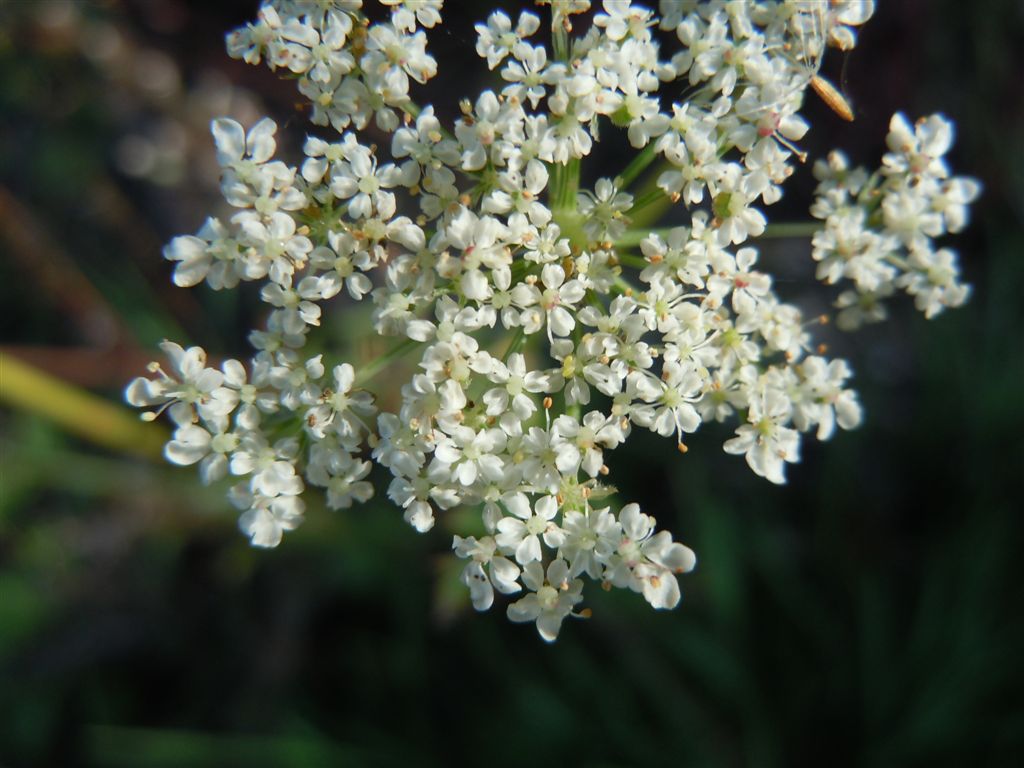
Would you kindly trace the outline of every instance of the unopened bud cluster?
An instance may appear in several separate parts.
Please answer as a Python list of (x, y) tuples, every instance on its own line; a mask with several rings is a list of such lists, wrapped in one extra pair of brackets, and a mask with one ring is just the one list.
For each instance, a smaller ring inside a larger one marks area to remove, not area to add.
[[(269, 311), (265, 326), (252, 332), (253, 359), (208, 366), (204, 350), (163, 343), (169, 365), (131, 383), (126, 394), (133, 405), (166, 410), (177, 428), (165, 452), (171, 462), (198, 465), (204, 482), (235, 477), (229, 498), (241, 509), (240, 526), (256, 546), (273, 547), (302, 521), (307, 486), (320, 487), (335, 510), (371, 498), (373, 462), (391, 474), (386, 493), (420, 532), (456, 506), (479, 509), (480, 525), (453, 537), (474, 606), (483, 611), (502, 593), (510, 620), (535, 622), (543, 639), (554, 640), (565, 617), (581, 613), (583, 578), (639, 592), (655, 608), (673, 608), (681, 598), (677, 576), (694, 568), (696, 556), (633, 504), (620, 505), (609, 482), (608, 455), (638, 429), (654, 431), (680, 447), (708, 420), (734, 424), (736, 433), (723, 447), (771, 482), (782, 483), (806, 433), (823, 441), (862, 418), (846, 362), (816, 355), (805, 317), (777, 296), (752, 244), (802, 154), (793, 146), (809, 128), (797, 113), (827, 46), (849, 49), (873, 2), (661, 2), (660, 14), (625, 0), (607, 0), (592, 14), (589, 0), (550, 0), (550, 24), (528, 10), (513, 19), (498, 11), (477, 27), (477, 51), (502, 84), (465, 101), (453, 124), (412, 100), (409, 88), (438, 74), (427, 48), (429, 33), (441, 23), (442, 0), (388, 0), (364, 12), (361, 0), (270, 0), (252, 23), (227, 36), (231, 55), (296, 77), (317, 130), (297, 167), (276, 159), (275, 124), (267, 118), (248, 129), (226, 118), (213, 123), (225, 199), (239, 211), (226, 220), (208, 219), (195, 236), (178, 236), (165, 248), (177, 285), (230, 289), (242, 281), (258, 282)], [(962, 227), (976, 184), (949, 178), (941, 159), (952, 130), (937, 116), (912, 129), (897, 116), (882, 171), (872, 176), (849, 170), (838, 153), (815, 169), (822, 182), (814, 212), (826, 225), (813, 242), (822, 280), (853, 280), (857, 304), (898, 287), (908, 290), (928, 314), (964, 299), (949, 250), (931, 248), (931, 239)], [(332, 303), (370, 301), (375, 332), (393, 339), (393, 352), (373, 361), (337, 360), (305, 350)], [(580, 191), (580, 170), (600, 132), (624, 130), (637, 155), (621, 172)], [(414, 362), (415, 374), (397, 385), (397, 411), (379, 410), (380, 376), (399, 356)], [(654, 214), (666, 212), (675, 227), (653, 229)]]

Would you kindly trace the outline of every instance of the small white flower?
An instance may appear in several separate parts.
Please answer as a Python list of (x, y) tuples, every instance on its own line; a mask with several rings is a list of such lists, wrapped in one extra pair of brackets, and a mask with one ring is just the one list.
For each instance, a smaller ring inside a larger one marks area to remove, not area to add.
[(403, 180), (403, 171), (392, 163), (378, 168), (376, 159), (369, 150), (363, 147), (357, 147), (346, 159), (332, 168), (330, 178), (330, 190), (337, 198), (349, 200), (348, 209), (349, 215), (356, 219), (368, 218), (375, 213), (389, 219), (394, 214), (396, 206), (394, 194), (386, 190), (401, 184)]
[(522, 44), (523, 39), (530, 36), (539, 29), (541, 19), (529, 12), (522, 12), (514, 30), (510, 18), (501, 11), (495, 11), (489, 16), (486, 24), (477, 24), (475, 28), (478, 35), (476, 50), (480, 56), (486, 58), (489, 69), (494, 69), (518, 46)]
[(165, 457), (173, 463), (181, 465), (200, 463), (200, 476), (203, 482), (207, 484), (224, 478), (228, 471), (228, 455), (240, 445), (240, 437), (232, 432), (216, 430), (212, 433), (205, 428), (194, 424), (180, 426), (175, 432), (173, 438), (165, 447)]
[(771, 289), (771, 280), (768, 275), (751, 269), (757, 258), (757, 252), (755, 248), (746, 247), (738, 250), (734, 262), (730, 259), (719, 259), (717, 265), (717, 271), (708, 280), (707, 284), (710, 296), (719, 301), (726, 295), (731, 294), (733, 310), (739, 314), (746, 314), (754, 311), (759, 300), (767, 295)]
[(767, 222), (763, 214), (750, 206), (762, 194), (765, 185), (752, 177), (744, 174), (738, 165), (730, 163), (723, 166), (715, 178), (709, 180), (709, 189), (712, 195), (712, 204), (718, 235), (718, 242), (722, 245), (739, 244), (751, 237), (759, 236), (764, 232)]
[(505, 498), (503, 502), (508, 510), (514, 516), (501, 518), (497, 523), (498, 535), (494, 538), (500, 548), (510, 554), (514, 554), (517, 562), (524, 565), (532, 561), (542, 560), (541, 536), (547, 546), (556, 550), (564, 540), (564, 535), (553, 520), (558, 511), (558, 503), (554, 496), (543, 496), (537, 501), (532, 512), (526, 494), (518, 493)]
[(181, 287), (191, 287), (205, 281), (215, 290), (233, 288), (238, 284), (241, 273), (239, 267), (242, 257), (239, 243), (232, 236), (229, 230), (217, 219), (208, 217), (196, 236), (180, 236), (173, 238), (163, 251), (164, 258), (170, 261), (178, 262), (173, 277), (175, 284)]
[(273, 548), (280, 544), (284, 532), (293, 530), (302, 522), (304, 507), (302, 500), (296, 495), (269, 496), (252, 493), (243, 485), (232, 487), (229, 497), (237, 508), (244, 510), (238, 521), (239, 527), (250, 539), (253, 546), (264, 548)]
[(621, 539), (621, 526), (609, 508), (593, 509), (588, 507), (585, 511), (570, 510), (565, 513), (562, 525), (566, 538), (558, 553), (570, 564), (570, 575), (574, 577), (585, 573), (592, 579), (599, 579), (602, 575), (604, 564), (610, 561)]
[(453, 548), (459, 557), (472, 559), (462, 572), (462, 581), (470, 590), (471, 598), (474, 608), (479, 611), (486, 611), (493, 603), (495, 588), (503, 594), (512, 594), (521, 590), (518, 580), (521, 572), (519, 568), (511, 561), (497, 553), (497, 545), (494, 539), (488, 536), (478, 540), (474, 537), (463, 538), (456, 535), (453, 541)]
[(617, 190), (613, 181), (609, 179), (599, 179), (593, 193), (583, 189), (579, 194), (577, 203), (579, 213), (584, 219), (584, 231), (592, 240), (616, 240), (625, 232), (627, 220), (624, 214), (633, 206), (633, 195)]
[(564, 618), (572, 613), (572, 608), (582, 600), (582, 580), (570, 579), (568, 565), (563, 559), (554, 559), (548, 567), (546, 573), (539, 562), (533, 561), (526, 565), (522, 573), (523, 584), (532, 591), (524, 597), (507, 607), (508, 618), (514, 622), (524, 622), (535, 621), (538, 632), (545, 641), (551, 642), (556, 639)]
[(499, 456), (507, 438), (500, 429), (485, 429), (478, 432), (469, 427), (459, 426), (451, 429), (451, 434), (439, 440), (434, 453), (435, 459), (434, 470), (437, 477), (447, 477), (463, 486), (472, 486), (479, 478), (489, 481), (498, 481), (501, 477), (506, 462)]
[(654, 534), (655, 519), (640, 512), (638, 504), (627, 504), (620, 512), (621, 535), (613, 563), (606, 576), (615, 586), (626, 586), (643, 594), (645, 599), (656, 609), (670, 609), (675, 607), (681, 598), (676, 575), (691, 571), (696, 566), (696, 558), (691, 549), (673, 541), (667, 530)]
[(951, 146), (954, 134), (952, 124), (939, 114), (921, 119), (912, 127), (901, 113), (896, 113), (890, 121), (890, 131), (886, 138), (886, 143), (892, 151), (883, 157), (883, 165), (887, 173), (894, 174), (908, 173), (918, 175), (926, 174), (938, 178), (945, 178), (948, 174), (948, 170), (942, 158)]
[(909, 260), (910, 271), (901, 276), (896, 282), (897, 286), (906, 288), (907, 292), (915, 297), (915, 306), (930, 319), (946, 308), (961, 306), (966, 300), (970, 291), (969, 287), (959, 282), (959, 269), (956, 254), (948, 248), (935, 251), (928, 249), (918, 249), (911, 252)]
[(313, 247), (308, 237), (299, 233), (294, 219), (285, 212), (274, 212), (268, 216), (265, 222), (253, 217), (235, 218), (240, 227), (239, 244), (245, 248), (241, 269), (246, 279), (258, 279), (268, 275), (274, 283), (288, 285), (295, 271), (303, 268)]
[(392, 7), (392, 22), (398, 30), (405, 32), (414, 32), (417, 25), (427, 28), (432, 28), (442, 21), (440, 13), (443, 5), (443, 0), (380, 0), (384, 5)]
[(768, 388), (754, 396), (749, 404), (748, 423), (737, 428), (737, 437), (728, 440), (723, 446), (725, 452), (733, 454), (744, 454), (748, 464), (755, 473), (777, 484), (785, 483), (784, 463), (799, 461), (799, 436), (796, 430), (788, 427), (792, 411), (791, 402), (782, 393)]
[[(125, 395), (128, 402), (135, 407), (159, 406), (160, 413), (167, 408), (170, 417), (179, 427), (194, 423), (197, 415), (203, 416), (205, 410), (215, 419), (219, 410), (213, 396), (224, 380), (224, 373), (215, 369), (206, 367), (206, 352), (200, 347), (191, 347), (186, 350), (171, 341), (163, 341), (160, 346), (171, 363), (171, 373), (167, 373), (158, 363), (150, 364), (150, 371), (159, 375), (157, 379), (136, 378), (127, 386)], [(149, 418), (155, 418), (155, 414), (150, 413)]]
[(322, 438), (329, 430), (337, 435), (342, 441), (357, 444), (361, 435), (371, 431), (366, 422), (376, 413), (372, 394), (364, 390), (354, 390), (355, 372), (351, 364), (345, 363), (334, 367), (332, 371), (333, 381), (332, 385), (320, 394), (317, 404), (307, 411), (304, 420), (308, 431), (317, 438)]

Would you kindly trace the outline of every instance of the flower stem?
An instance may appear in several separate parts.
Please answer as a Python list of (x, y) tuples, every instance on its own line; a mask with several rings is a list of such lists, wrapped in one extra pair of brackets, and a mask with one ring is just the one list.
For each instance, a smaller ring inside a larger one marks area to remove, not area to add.
[(650, 263), (645, 259), (639, 256), (633, 254), (617, 253), (616, 256), (620, 264), (637, 269), (644, 269), (650, 266)]
[(615, 277), (615, 285), (623, 295), (634, 296), (642, 292), (625, 278), (619, 275)]
[(66, 430), (97, 444), (120, 453), (150, 459), (159, 459), (168, 436), (159, 426), (140, 421), (124, 408), (43, 372), (10, 355), (0, 355), (0, 401), (51, 420)]
[(648, 191), (638, 198), (637, 198), (629, 212), (631, 214), (635, 214), (639, 212), (662, 199), (668, 201), (669, 199), (659, 187)]
[(526, 338), (525, 332), (522, 326), (518, 326), (504, 354), (503, 360), (506, 364), (512, 354), (519, 351), (524, 345)]
[(553, 27), (552, 38), (554, 58), (556, 61), (565, 62), (569, 61), (570, 49), (569, 32), (562, 24), (555, 24)]
[(554, 164), (551, 170), (551, 206), (556, 216), (562, 212), (575, 210), (580, 171), (580, 160), (572, 157), (566, 165)]
[(624, 189), (638, 177), (653, 161), (656, 155), (654, 142), (650, 142), (642, 151), (635, 156), (621, 173), (616, 178), (616, 185), (620, 190)]
[(369, 361), (360, 367), (355, 376), (356, 384), (363, 384), (372, 378), (414, 348), (419, 342), (412, 339), (406, 339), (386, 353)]
[[(656, 235), (666, 239), (674, 227), (663, 227), (661, 228), (632, 228), (621, 236), (615, 243), (615, 249), (635, 247), (643, 240), (650, 236)], [(623, 257), (619, 256), (621, 262)]]
[(777, 238), (799, 238), (810, 237), (816, 232), (822, 228), (823, 224), (819, 222), (787, 222), (776, 224), (768, 224), (764, 232), (760, 237)]

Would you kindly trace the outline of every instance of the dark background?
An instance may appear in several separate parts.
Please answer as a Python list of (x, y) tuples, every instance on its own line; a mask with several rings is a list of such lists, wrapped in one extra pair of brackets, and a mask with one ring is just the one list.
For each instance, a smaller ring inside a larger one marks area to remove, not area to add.
[[(769, 485), (719, 449), (729, 430), (703, 429), (683, 458), (670, 443), (638, 433), (610, 461), (624, 500), (635, 500), (699, 554), (698, 570), (682, 579), (684, 602), (673, 612), (653, 612), (639, 596), (587, 589), (592, 620), (566, 623), (557, 644), (545, 646), (531, 626), (510, 625), (500, 608), (474, 615), (446, 557), (451, 531), (417, 535), (385, 500), (333, 514), (311, 503), (306, 524), (272, 552), (250, 550), (220, 489), (200, 488), (194, 472), (99, 447), (17, 407), (0, 413), (0, 766), (542, 765), (865, 766), (1019, 765), (1024, 749), (1021, 478), (1024, 473), (1024, 269), (1024, 5), (1018, 2), (883, 2), (846, 62), (833, 53), (824, 70), (851, 97), (858, 119), (848, 126), (811, 98), (805, 113), (814, 127), (802, 145), (815, 158), (836, 145), (864, 164), (878, 164), (890, 114), (943, 112), (959, 126), (954, 171), (980, 178), (985, 187), (968, 231), (954, 240), (974, 292), (968, 305), (927, 323), (906, 301), (894, 303), (891, 321), (847, 337), (824, 331), (833, 353), (850, 359), (867, 416), (863, 427), (820, 445), (809, 441), (785, 488)], [(279, 119), (283, 153), (295, 153), (307, 128), (291, 83), (226, 58), (222, 35), (255, 13), (256, 1), (9, 2), (0, 3), (0, 346), (10, 354), (115, 402), (164, 337), (206, 345), (213, 356), (246, 355), (244, 335), (259, 307), (252, 293), (175, 290), (158, 249), (174, 234), (193, 232), (218, 205), (209, 118), (227, 112), (250, 124), (262, 113)], [(431, 97), (445, 114), (479, 90), (471, 24), (487, 15), (482, 4), (448, 2), (445, 32), (430, 39), (441, 72)], [(779, 291), (813, 310), (826, 290), (814, 284), (806, 240), (766, 249), (762, 260), (785, 277)], [(804, 168), (771, 220), (802, 220), (814, 184)], [(610, 177), (624, 164), (610, 135), (591, 164)]]

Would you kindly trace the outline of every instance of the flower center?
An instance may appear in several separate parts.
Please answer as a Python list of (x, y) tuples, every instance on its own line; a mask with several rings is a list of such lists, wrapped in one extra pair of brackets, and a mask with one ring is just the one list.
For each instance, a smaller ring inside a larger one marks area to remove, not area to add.
[(538, 590), (537, 595), (538, 601), (544, 610), (549, 611), (554, 610), (558, 601), (558, 591), (553, 587), (549, 585), (545, 585)]
[(538, 535), (544, 532), (547, 526), (547, 522), (538, 515), (533, 515), (526, 523), (526, 529), (530, 535)]
[(368, 175), (360, 180), (358, 186), (360, 192), (369, 195), (376, 193), (380, 187), (380, 183), (374, 175)]

